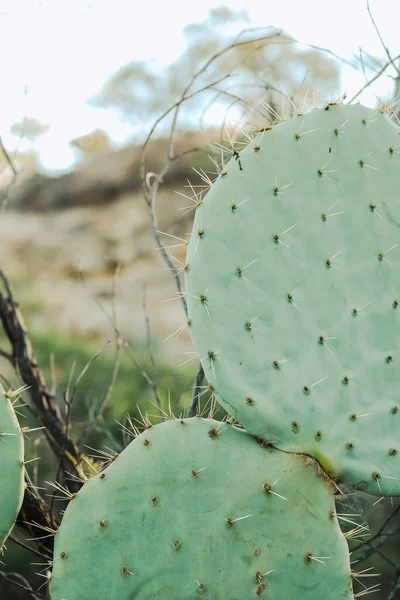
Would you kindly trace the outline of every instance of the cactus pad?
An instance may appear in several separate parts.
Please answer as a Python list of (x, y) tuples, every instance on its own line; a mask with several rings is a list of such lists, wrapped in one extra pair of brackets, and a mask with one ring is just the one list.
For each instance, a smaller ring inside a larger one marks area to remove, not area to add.
[(335, 518), (332, 483), (317, 474), (315, 463), (306, 465), (305, 458), (264, 448), (245, 432), (224, 423), (194, 417), (186, 420), (170, 420), (149, 429), (137, 437), (106, 470), (86, 483), (69, 505), (55, 539), (54, 569), (51, 584), (51, 600), (120, 600), (162, 598), (173, 600), (192, 600), (201, 596), (215, 600), (243, 600), (257, 597), (305, 600), (352, 599), (352, 580), (346, 541)]
[(373, 494), (400, 495), (400, 144), (399, 129), (384, 112), (357, 105), (337, 104), (301, 115), (259, 133), (240, 154), (234, 146), (231, 151), (232, 158), (197, 208), (185, 269), (190, 328), (194, 344), (215, 395), (227, 411), (251, 433), (286, 451), (310, 454), (335, 478)]
[(15, 520), (22, 504), (24, 487), (24, 471), (23, 467), (24, 453), (23, 436), (9, 398), (0, 383), (0, 458), (1, 462), (0, 475), (0, 550), (14, 525)]

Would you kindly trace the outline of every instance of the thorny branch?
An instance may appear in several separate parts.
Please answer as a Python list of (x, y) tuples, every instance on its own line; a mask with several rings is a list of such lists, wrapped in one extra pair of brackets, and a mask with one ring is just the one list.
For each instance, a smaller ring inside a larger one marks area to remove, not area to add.
[[(4, 273), (0, 268), (0, 280), (3, 285), (4, 291), (0, 291), (0, 321), (11, 348), (10, 354), (2, 352), (12, 364), (20, 380), (27, 386), (35, 416), (43, 427), (44, 434), (53, 452), (57, 456), (65, 471), (71, 473), (75, 471), (75, 464), (79, 462), (79, 452), (77, 446), (69, 437), (64, 423), (60, 415), (55, 399), (48, 391), (42, 374), (37, 363), (18, 304), (15, 300), (10, 284)], [(55, 527), (55, 522), (46, 503), (42, 498), (26, 472), (25, 476), (26, 486), (22, 507), (16, 523), (32, 535), (34, 530), (30, 524), (35, 523), (43, 527)], [(52, 537), (46, 538), (36, 540), (38, 547), (51, 554), (53, 543)]]
[(387, 45), (385, 44), (379, 29), (375, 21), (370, 8), (370, 4), (369, 0), (367, 0), (367, 9), (369, 16), (378, 36), (384, 50), (391, 64), (399, 76), (400, 76), (400, 71), (399, 69), (395, 63), (390, 53)]
[(348, 102), (350, 104), (356, 100), (361, 94), (376, 81), (380, 78), (387, 69), (392, 63), (394, 61), (399, 59), (400, 58), (400, 54), (395, 57), (395, 58), (390, 60), (390, 61), (385, 63), (372, 78), (369, 79), (358, 91)]
[(0, 292), (0, 319), (5, 334), (11, 346), (12, 363), (21, 381), (29, 387), (28, 391), (38, 419), (40, 423), (44, 428), (44, 434), (54, 454), (63, 461), (64, 468), (69, 471), (74, 470), (74, 466), (80, 459), (78, 447), (67, 435), (65, 425), (62, 419), (55, 399), (47, 389), (44, 378), (39, 368), (18, 304), (15, 300), (10, 284), (4, 273), (0, 268), (0, 279), (5, 290)]

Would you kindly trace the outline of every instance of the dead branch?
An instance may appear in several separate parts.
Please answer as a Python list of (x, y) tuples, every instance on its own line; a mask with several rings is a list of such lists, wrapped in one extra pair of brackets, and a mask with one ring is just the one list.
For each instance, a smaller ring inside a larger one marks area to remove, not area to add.
[(28, 591), (34, 600), (40, 599), (49, 600), (49, 596), (46, 596), (38, 592), (34, 591), (27, 580), (23, 576), (18, 573), (6, 573), (0, 570), (0, 575), (4, 580), (21, 589)]
[(55, 399), (47, 389), (44, 378), (37, 363), (18, 304), (14, 298), (10, 283), (2, 270), (0, 268), (0, 278), (6, 292), (0, 292), (0, 320), (11, 347), (12, 364), (23, 383), (29, 387), (29, 394), (38, 419), (43, 427), (46, 438), (53, 452), (63, 463), (65, 470), (74, 471), (75, 464), (79, 462), (80, 458), (78, 447), (66, 434), (66, 429)]
[(366, 90), (369, 87), (377, 80), (380, 78), (393, 61), (400, 59), (400, 54), (393, 59), (383, 65), (374, 76), (367, 81), (359, 90), (348, 102), (350, 104), (356, 100), (360, 94)]
[[(35, 523), (43, 527), (57, 528), (58, 524), (52, 516), (47, 505), (40, 495), (38, 491), (32, 483), (28, 475), (26, 473), (26, 487), (22, 506), (16, 522), (17, 525), (31, 536), (37, 538), (36, 533), (31, 524)], [(44, 554), (52, 556), (53, 548), (53, 537), (47, 537), (35, 541), (36, 545)]]
[(91, 431), (96, 427), (104, 412), (107, 406), (117, 378), (121, 360), (121, 352), (123, 341), (121, 337), (117, 336), (115, 343), (115, 357), (114, 364), (109, 384), (98, 409), (92, 421), (88, 424), (78, 440), (78, 446), (81, 446), (87, 438)]
[(399, 69), (392, 58), (387, 45), (385, 44), (379, 29), (375, 21), (371, 11), (370, 6), (369, 0), (367, 0), (367, 10), (371, 21), (375, 29), (380, 41), (383, 48), (391, 64), (397, 73), (398, 76), (400, 76), (400, 71)]

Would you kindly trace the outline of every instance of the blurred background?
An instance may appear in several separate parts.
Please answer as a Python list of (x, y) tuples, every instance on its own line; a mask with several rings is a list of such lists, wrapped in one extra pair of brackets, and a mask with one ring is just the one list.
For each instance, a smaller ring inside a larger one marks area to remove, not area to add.
[[(397, 0), (370, 0), (370, 12), (364, 0), (325, 2), (318, 0), (267, 2), (259, 0), (238, 0), (193, 2), (150, 0), (145, 2), (93, 0), (0, 0), (0, 50), (2, 58), (2, 85), (0, 103), (0, 264), (13, 286), (42, 369), (64, 412), (62, 397), (70, 379), (73, 383), (90, 360), (90, 367), (79, 382), (71, 418), (73, 437), (92, 447), (107, 444), (119, 452), (126, 443), (119, 424), (128, 412), (138, 417), (137, 404), (145, 411), (154, 397), (143, 370), (157, 383), (164, 408), (170, 393), (174, 410), (179, 414), (190, 403), (197, 364), (187, 360), (192, 347), (184, 325), (185, 315), (171, 273), (159, 254), (142, 188), (140, 165), (142, 148), (154, 123), (145, 154), (145, 173), (159, 173), (167, 157), (172, 126), (175, 154), (181, 158), (170, 162), (154, 199), (159, 230), (186, 240), (191, 227), (196, 202), (207, 187), (203, 174), (213, 179), (221, 166), (221, 155), (212, 144), (225, 144), (228, 136), (250, 140), (252, 131), (281, 117), (346, 96), (373, 107), (383, 102), (391, 104), (400, 92), (400, 6)], [(382, 575), (382, 590), (373, 597), (387, 600), (400, 564), (397, 537), (389, 537), (384, 549), (373, 555), (373, 563)], [(48, 479), (54, 479), (57, 465), (39, 431), (28, 443), (28, 457), (42, 456), (29, 470), (35, 482), (46, 487)], [(23, 573), (36, 589), (43, 583), (29, 555), (10, 541), (3, 571)], [(359, 494), (352, 502), (375, 532), (397, 506), (388, 499), (375, 503)], [(0, 580), (1, 599), (38, 597)], [(106, 409), (90, 432), (85, 431), (102, 401), (114, 374), (116, 378)], [(114, 325), (132, 349), (123, 354), (116, 374)], [(173, 111), (157, 121), (182, 95), (195, 73), (199, 71), (174, 123)], [(4, 381), (18, 387), (7, 361), (0, 356), (0, 374)], [(185, 253), (178, 239), (172, 253), (183, 265)], [(166, 245), (175, 240), (159, 234)], [(8, 347), (0, 331), (0, 347)], [(26, 422), (36, 425), (29, 415)]]

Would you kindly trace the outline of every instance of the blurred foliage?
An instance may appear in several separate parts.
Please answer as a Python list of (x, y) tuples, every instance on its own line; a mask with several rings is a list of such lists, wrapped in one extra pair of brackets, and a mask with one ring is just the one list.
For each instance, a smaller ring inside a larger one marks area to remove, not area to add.
[(112, 144), (110, 138), (107, 133), (100, 129), (96, 129), (88, 134), (71, 140), (70, 145), (78, 149), (86, 157), (112, 150)]
[[(121, 110), (122, 117), (139, 125), (143, 120), (147, 123), (150, 117), (161, 112), (176, 101), (197, 71), (214, 55), (237, 39), (245, 41), (250, 39), (248, 35), (241, 37), (244, 29), (249, 26), (249, 19), (245, 11), (235, 11), (223, 5), (210, 10), (207, 18), (202, 22), (187, 25), (183, 30), (187, 41), (187, 48), (177, 60), (165, 68), (161, 74), (147, 62), (135, 61), (124, 66), (110, 78), (99, 95), (92, 100), (93, 104)], [(237, 46), (221, 57), (197, 80), (195, 90), (231, 74), (227, 80), (218, 84), (218, 89), (232, 91), (236, 78), (240, 80), (241, 94), (253, 103), (279, 87), (276, 98), (282, 99), (282, 88), (288, 96), (303, 97), (307, 89), (313, 94), (317, 91), (328, 96), (338, 90), (339, 80), (338, 62), (328, 54), (298, 43), (282, 30), (265, 27), (257, 31), (251, 30), (253, 42)], [(181, 109), (183, 116), (180, 121), (192, 126), (198, 115), (195, 111), (205, 100), (194, 99)], [(219, 101), (228, 104), (233, 99), (222, 95)], [(265, 44), (259, 40), (268, 33), (272, 38)], [(208, 99), (213, 95), (210, 89)]]
[(25, 117), (22, 121), (18, 123), (14, 123), (11, 127), (11, 133), (21, 138), (25, 138), (33, 142), (39, 137), (45, 133), (49, 132), (50, 126), (40, 122), (34, 118), (30, 117)]

